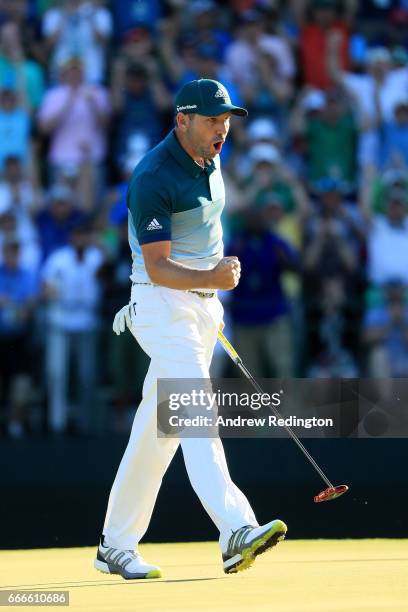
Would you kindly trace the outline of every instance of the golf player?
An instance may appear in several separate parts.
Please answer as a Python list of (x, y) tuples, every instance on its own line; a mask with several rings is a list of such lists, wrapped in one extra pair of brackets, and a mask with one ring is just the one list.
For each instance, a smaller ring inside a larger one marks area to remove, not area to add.
[(190, 482), (205, 509), (219, 530), (219, 540), (225, 573), (234, 573), (250, 567), (257, 556), (284, 538), (287, 528), (281, 520), (274, 520), (260, 527), (246, 497), (231, 480), (220, 438), (158, 438), (157, 433), (157, 378), (190, 378), (209, 379), (209, 370), (218, 330), (222, 326), (223, 310), (216, 290), (233, 290), (240, 280), (240, 263), (236, 257), (223, 257), (221, 214), (226, 200), (219, 155), (228, 133), (231, 115), (246, 116), (247, 111), (232, 104), (228, 93), (221, 83), (207, 78), (188, 82), (176, 95), (175, 129), (140, 161), (134, 172), (128, 190), (129, 238), (133, 262), (131, 279), (132, 285), (130, 302), (117, 313), (112, 327), (119, 335), (127, 326), (151, 360), (143, 388), (143, 399), (136, 413), (129, 442), (119, 467), (110, 495), (103, 532), (94, 565), (101, 572), (121, 575), (125, 579), (156, 578), (161, 576), (161, 569), (144, 561), (137, 548), (148, 527), (155, 502), (164, 475), (180, 443)]

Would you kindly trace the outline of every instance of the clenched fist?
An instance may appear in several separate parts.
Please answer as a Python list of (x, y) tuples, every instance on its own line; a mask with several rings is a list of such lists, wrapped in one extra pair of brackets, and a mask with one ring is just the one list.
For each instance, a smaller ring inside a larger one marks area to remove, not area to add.
[(215, 267), (212, 271), (211, 285), (214, 289), (229, 290), (234, 289), (237, 285), (239, 281), (241, 272), (241, 266), (237, 257), (233, 256), (224, 257)]

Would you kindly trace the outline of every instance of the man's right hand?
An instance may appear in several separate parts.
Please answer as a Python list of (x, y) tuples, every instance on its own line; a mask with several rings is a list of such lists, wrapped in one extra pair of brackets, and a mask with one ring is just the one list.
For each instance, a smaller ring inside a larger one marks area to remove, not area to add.
[(119, 335), (125, 331), (127, 326), (130, 330), (131, 324), (131, 304), (129, 303), (120, 309), (115, 315), (112, 327), (113, 331), (118, 335)]
[(234, 289), (238, 284), (241, 272), (241, 266), (238, 258), (234, 256), (230, 256), (228, 257), (224, 257), (215, 267), (211, 272), (211, 287), (215, 289), (226, 290)]

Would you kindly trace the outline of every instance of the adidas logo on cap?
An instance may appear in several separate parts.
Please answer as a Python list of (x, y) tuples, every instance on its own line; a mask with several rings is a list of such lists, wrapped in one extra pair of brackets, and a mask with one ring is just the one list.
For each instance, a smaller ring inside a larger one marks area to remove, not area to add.
[(223, 90), (220, 88), (219, 87), (215, 94), (215, 97), (218, 98), (229, 98), (228, 93), (227, 94), (226, 90)]
[(163, 229), (163, 226), (158, 222), (156, 218), (154, 218), (149, 224), (146, 229), (149, 231), (152, 230), (156, 230)]

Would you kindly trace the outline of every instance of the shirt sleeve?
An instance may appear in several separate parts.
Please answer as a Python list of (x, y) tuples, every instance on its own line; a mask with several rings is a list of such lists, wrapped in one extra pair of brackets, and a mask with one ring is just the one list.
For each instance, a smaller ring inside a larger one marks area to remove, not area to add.
[(155, 176), (145, 173), (140, 176), (130, 185), (127, 196), (127, 204), (135, 227), (137, 239), (140, 245), (161, 241), (171, 240), (171, 221), (172, 205), (169, 197), (161, 187), (159, 180)]

